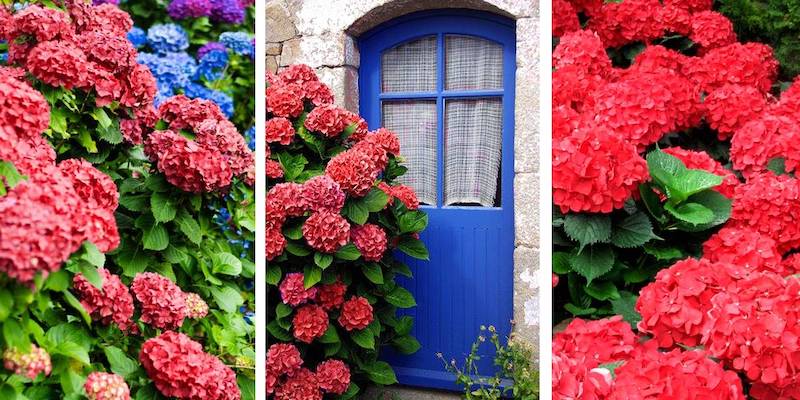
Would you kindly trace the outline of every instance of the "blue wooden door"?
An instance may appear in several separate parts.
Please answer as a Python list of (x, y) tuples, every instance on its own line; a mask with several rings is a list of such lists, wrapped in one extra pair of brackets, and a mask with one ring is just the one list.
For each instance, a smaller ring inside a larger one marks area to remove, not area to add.
[[(388, 352), (384, 356), (393, 365), (402, 384), (456, 390), (453, 376), (445, 372), (437, 353), (463, 360), (482, 325), (495, 325), (503, 336), (510, 332), (513, 307), (513, 251), (514, 247), (513, 174), (515, 47), (514, 22), (491, 14), (461, 10), (444, 10), (413, 14), (386, 23), (361, 37), (360, 108), (371, 129), (384, 126), (396, 132), (401, 140), (401, 152), (409, 169), (402, 182), (415, 188), (429, 218), (429, 225), (421, 238), (429, 248), (430, 262), (407, 259), (415, 278), (400, 281), (415, 295), (418, 306), (405, 312), (415, 318), (414, 334), (422, 344), (420, 351), (409, 357)], [(494, 368), (490, 355), (479, 363), (480, 374), (493, 375)]]

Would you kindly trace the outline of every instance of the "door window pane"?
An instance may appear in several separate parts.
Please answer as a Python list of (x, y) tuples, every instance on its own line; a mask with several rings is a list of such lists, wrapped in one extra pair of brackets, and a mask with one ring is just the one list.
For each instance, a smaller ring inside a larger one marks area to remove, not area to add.
[(446, 101), (444, 140), (444, 205), (478, 205), (486, 207), (500, 206), (499, 183), (501, 160), (502, 130), (502, 101), (498, 99), (461, 99)]
[(404, 165), (408, 168), (408, 172), (397, 180), (414, 188), (421, 203), (432, 205), (436, 205), (437, 197), (437, 109), (435, 101), (424, 101), (398, 101), (384, 102), (382, 106), (383, 126), (397, 134), (401, 147), (401, 154), (406, 161)]
[(406, 92), (435, 91), (437, 87), (437, 36), (430, 36), (402, 44), (383, 53), (381, 62), (382, 68), (382, 92)]
[(457, 35), (446, 35), (445, 40), (445, 64), (446, 74), (445, 89), (453, 90), (501, 89), (503, 85), (503, 49), (501, 45), (481, 38)]

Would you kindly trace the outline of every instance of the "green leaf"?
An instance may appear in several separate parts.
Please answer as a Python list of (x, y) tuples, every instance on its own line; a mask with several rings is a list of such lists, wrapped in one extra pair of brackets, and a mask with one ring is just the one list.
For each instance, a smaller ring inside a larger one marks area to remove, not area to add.
[(664, 214), (663, 208), (659, 196), (655, 193), (652, 185), (648, 184), (640, 184), (639, 190), (642, 200), (651, 216), (653, 216), (658, 222), (665, 223), (669, 219)]
[(603, 301), (619, 299), (620, 295), (614, 283), (607, 281), (595, 281), (590, 284), (584, 288), (585, 292), (592, 297), (598, 300)]
[(398, 245), (398, 249), (408, 255), (414, 258), (422, 260), (429, 260), (429, 254), (427, 249), (422, 241), (409, 236), (406, 236), (401, 239)]
[(212, 257), (213, 265), (212, 272), (222, 274), (233, 276), (237, 276), (241, 274), (242, 268), (242, 264), (241, 260), (232, 254), (226, 252), (214, 253)]
[(78, 143), (89, 153), (97, 153), (98, 151), (96, 142), (92, 138), (90, 132), (84, 128), (80, 130), (77, 139)]
[(362, 369), (366, 372), (372, 382), (382, 385), (391, 385), (397, 383), (397, 380), (394, 372), (391, 366), (387, 363), (383, 361), (376, 361), (369, 364), (365, 364)]
[(362, 202), (352, 200), (348, 200), (345, 204), (342, 211), (343, 215), (347, 216), (351, 221), (359, 225), (363, 225), (367, 222), (369, 215), (369, 211), (366, 207)]
[(289, 239), (294, 240), (298, 240), (302, 238), (302, 228), (303, 224), (299, 223), (284, 227), (283, 232), (284, 236), (285, 236)]
[(621, 223), (614, 227), (611, 237), (611, 243), (620, 248), (633, 248), (641, 246), (654, 238), (658, 238), (653, 232), (653, 228), (649, 218), (642, 212), (638, 212), (625, 218)]
[(350, 334), (351, 339), (359, 346), (365, 349), (374, 350), (375, 346), (375, 338), (371, 330), (365, 328), (365, 329), (351, 331)]
[[(10, 189), (12, 189), (21, 181), (25, 179), (25, 177), (19, 173), (15, 166), (10, 162), (0, 160), (0, 180), (0, 189), (4, 188), (3, 180), (7, 184)], [(0, 193), (1, 196), (5, 193)]]
[(127, 378), (135, 373), (138, 369), (138, 363), (129, 357), (125, 352), (118, 348), (113, 346), (103, 346), (103, 350), (109, 363), (111, 371), (125, 378)]
[(13, 319), (7, 319), (3, 324), (2, 331), (7, 348), (15, 348), (24, 353), (30, 352), (31, 346), (30, 340), (27, 331), (23, 329), (17, 320)]
[(142, 243), (144, 249), (159, 251), (166, 249), (169, 244), (169, 238), (167, 230), (162, 224), (155, 223), (143, 231), (143, 239)]
[(362, 264), (361, 268), (364, 275), (369, 281), (375, 284), (380, 285), (384, 284), (384, 279), (381, 267), (378, 263), (372, 262)]
[(586, 246), (593, 244), (607, 242), (611, 236), (611, 220), (609, 216), (604, 214), (588, 214), (583, 213), (579, 214), (569, 214), (565, 216), (564, 225), (565, 233), (573, 240), (579, 243), (581, 249)]
[(84, 253), (81, 258), (89, 263), (94, 266), (98, 267), (102, 267), (105, 265), (106, 257), (93, 243), (87, 241), (83, 243)]
[(715, 217), (712, 210), (698, 203), (689, 202), (675, 206), (669, 203), (665, 204), (665, 209), (676, 218), (682, 221), (695, 225), (707, 224), (713, 221)]
[(650, 174), (654, 181), (662, 187), (666, 189), (670, 188), (673, 184), (677, 176), (686, 170), (685, 164), (677, 158), (658, 149), (649, 152), (646, 158), (647, 163)]
[(177, 208), (173, 199), (167, 192), (156, 192), (152, 194), (150, 203), (152, 214), (156, 222), (165, 223), (173, 220), (176, 216)]
[(354, 244), (349, 243), (339, 249), (335, 254), (336, 258), (349, 261), (353, 261), (358, 259), (361, 255), (360, 251), (357, 248)]
[(255, 400), (255, 388), (256, 384), (252, 379), (246, 376), (242, 375), (237, 375), (237, 383), (240, 390), (241, 396), (241, 400)]
[(78, 344), (73, 342), (63, 342), (56, 345), (55, 349), (50, 350), (56, 354), (60, 354), (81, 362), (87, 365), (91, 364), (90, 360), (89, 355), (86, 349)]
[(288, 342), (293, 340), (292, 335), (288, 333), (288, 331), (280, 327), (277, 320), (271, 320), (267, 325), (267, 329), (269, 333), (277, 339), (281, 341)]
[(303, 171), (308, 161), (302, 154), (293, 155), (288, 152), (281, 152), (277, 154), (278, 160), (282, 167), (284, 172), (284, 179), (288, 182), (293, 182)]
[(400, 336), (407, 335), (411, 332), (413, 325), (413, 319), (409, 316), (403, 316), (398, 319), (395, 329), (396, 333)]
[(680, 249), (675, 247), (659, 246), (651, 244), (646, 244), (644, 247), (644, 251), (648, 254), (654, 257), (660, 261), (667, 261), (684, 258), (685, 254)]
[(689, 169), (679, 174), (670, 188), (682, 194), (679, 203), (691, 196), (704, 190), (710, 189), (721, 184), (723, 180), (722, 177), (716, 175), (702, 170), (694, 169)]
[(286, 250), (289, 253), (299, 257), (304, 257), (310, 255), (312, 252), (312, 250), (302, 244), (295, 242), (291, 241), (287, 241)]
[(690, 200), (707, 208), (713, 212), (714, 216), (713, 220), (705, 224), (694, 225), (690, 224), (682, 224), (678, 227), (683, 231), (694, 232), (703, 231), (722, 224), (726, 222), (730, 217), (732, 208), (731, 204), (731, 200), (718, 192), (713, 190), (707, 190), (691, 197)]
[(278, 285), (282, 277), (282, 273), (281, 269), (279, 265), (272, 263), (274, 264), (267, 263), (267, 284), (271, 285), (276, 286)]
[(238, 291), (231, 287), (225, 286), (220, 288), (211, 286), (210, 291), (217, 304), (221, 310), (231, 313), (236, 312), (239, 306), (243, 305), (244, 300)]
[[(308, 132), (306, 128), (302, 124), (298, 127), (296, 127), (296, 132), (297, 136), (301, 138), (306, 146), (315, 152), (320, 156), (324, 156), (325, 148), (325, 143), (318, 137)], [(301, 117), (302, 118), (297, 121), (300, 122), (305, 119)]]
[(85, 263), (79, 263), (79, 267), (81, 275), (89, 281), (92, 285), (98, 289), (102, 290), (103, 284), (103, 279), (98, 270), (95, 266)]
[(202, 232), (199, 225), (192, 215), (187, 211), (183, 209), (176, 215), (175, 222), (180, 230), (193, 244), (200, 244), (202, 240)]
[(311, 265), (307, 265), (304, 269), (304, 286), (307, 290), (322, 280), (322, 269), (316, 266)]
[(141, 195), (128, 195), (120, 196), (119, 203), (125, 208), (131, 211), (140, 212), (144, 211), (148, 204), (150, 197), (148, 194), (143, 194)]
[(606, 245), (594, 245), (586, 248), (579, 252), (574, 252), (569, 260), (570, 265), (573, 270), (585, 278), (590, 283), (595, 279), (600, 277), (611, 271), (615, 260), (615, 254), (611, 247)]
[(293, 308), (281, 302), (279, 302), (275, 308), (276, 312), (277, 319), (281, 320), (288, 316), (293, 312)]
[(50, 126), (53, 131), (59, 133), (66, 135), (68, 134), (67, 129), (68, 122), (67, 119), (68, 110), (58, 107), (51, 107), (50, 118)]
[(324, 270), (330, 266), (333, 261), (333, 255), (318, 252), (314, 252), (314, 263), (322, 269), (320, 270)]
[(613, 314), (622, 315), (624, 320), (631, 324), (635, 328), (637, 324), (642, 318), (640, 314), (634, 309), (638, 298), (635, 294), (625, 291), (619, 292), (620, 298), (611, 301)]
[(383, 190), (373, 187), (361, 201), (369, 212), (378, 212), (384, 209), (389, 200), (389, 198)]
[(567, 311), (576, 316), (584, 316), (591, 315), (597, 312), (597, 309), (592, 307), (587, 308), (579, 307), (571, 303), (567, 303), (564, 307)]
[(413, 296), (409, 291), (404, 288), (400, 286), (395, 286), (390, 292), (385, 295), (385, 300), (389, 303), (397, 307), (402, 308), (409, 308), (413, 307), (417, 305), (415, 300)]
[(69, 305), (79, 312), (82, 317), (84, 321), (87, 325), (91, 325), (92, 320), (90, 315), (86, 311), (82, 305), (72, 293), (67, 290), (61, 292), (65, 298), (65, 299)]
[[(10, 291), (4, 290), (0, 292), (0, 322), (5, 321), (9, 316), (13, 310), (14, 303), (14, 299)], [(66, 275), (65, 272), (62, 276)], [(52, 276), (53, 274), (49, 275)]]
[(408, 233), (413, 233), (420, 232), (425, 229), (428, 223), (428, 216), (426, 213), (419, 211), (410, 211), (402, 214), (398, 219), (398, 227), (400, 230), (401, 234)]
[(113, 125), (111, 118), (107, 114), (103, 108), (95, 108), (93, 112), (90, 114), (95, 121), (97, 121), (99, 126), (107, 128)]
[(552, 271), (557, 274), (566, 274), (570, 272), (571, 268), (569, 264), (570, 254), (565, 252), (554, 252), (552, 255)]
[(346, 400), (353, 399), (358, 394), (360, 390), (359, 386), (355, 383), (351, 381), (351, 382), (346, 392), (334, 398), (337, 400)]
[(413, 354), (417, 352), (421, 347), (420, 343), (413, 337), (409, 335), (399, 336), (392, 340), (392, 344), (395, 349), (402, 354), (407, 355)]
[(785, 159), (781, 157), (777, 157), (779, 158), (774, 158), (769, 161), (766, 168), (777, 175), (792, 175), (787, 172), (785, 164)]
[(319, 342), (328, 344), (331, 343), (336, 343), (340, 342), (340, 338), (336, 329), (335, 324), (329, 324), (327, 329), (325, 333), (321, 337), (317, 339)]

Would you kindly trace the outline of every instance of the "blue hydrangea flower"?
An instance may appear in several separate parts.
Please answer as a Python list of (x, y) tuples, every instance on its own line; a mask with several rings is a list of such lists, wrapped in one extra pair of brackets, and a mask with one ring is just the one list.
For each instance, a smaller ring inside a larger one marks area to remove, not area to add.
[(193, 99), (198, 98), (212, 101), (217, 104), (223, 113), (229, 118), (233, 115), (234, 109), (234, 105), (233, 100), (230, 96), (223, 92), (207, 88), (201, 84), (192, 82), (184, 88), (184, 95)]
[(147, 36), (146, 32), (142, 29), (137, 27), (133, 27), (127, 34), (128, 39), (136, 48), (140, 48), (144, 46), (147, 42)]
[(247, 141), (248, 145), (249, 148), (254, 151), (255, 149), (256, 143), (255, 130), (255, 126), (253, 126), (245, 132), (245, 137)]
[(212, 51), (220, 51), (227, 52), (227, 48), (222, 44), (218, 42), (208, 42), (198, 49), (197, 54), (197, 59), (201, 59), (208, 53)]
[(204, 78), (209, 81), (214, 81), (222, 78), (222, 72), (227, 65), (229, 60), (227, 51), (211, 51), (206, 53), (200, 60), (197, 71), (197, 76)]
[(172, 92), (173, 89), (182, 88), (189, 85), (196, 72), (197, 68), (195, 60), (186, 53), (170, 53), (164, 56), (160, 56), (152, 53), (139, 53), (138, 58), (138, 63), (148, 66), (156, 80), (159, 88), (164, 88), (163, 92)]
[(1, 53), (0, 54), (0, 63), (6, 63), (8, 60), (8, 53), (3, 52)]
[(168, 24), (157, 24), (148, 29), (147, 36), (148, 45), (157, 53), (164, 54), (171, 52), (178, 52), (186, 50), (189, 46), (189, 40), (186, 32), (180, 25), (170, 23)]
[(233, 52), (240, 55), (249, 56), (254, 55), (254, 46), (252, 38), (245, 32), (225, 32), (220, 35), (220, 42)]
[(238, 0), (214, 0), (211, 12), (211, 21), (229, 24), (240, 24), (244, 21), (245, 13), (244, 9)]
[(26, 2), (19, 3), (19, 2), (12, 4), (16, 12), (26, 9), (30, 4), (26, 1)]

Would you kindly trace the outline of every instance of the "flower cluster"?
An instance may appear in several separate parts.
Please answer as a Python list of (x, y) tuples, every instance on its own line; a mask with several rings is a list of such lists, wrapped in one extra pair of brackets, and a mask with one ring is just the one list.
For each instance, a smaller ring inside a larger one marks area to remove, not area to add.
[(122, 282), (118, 276), (111, 273), (104, 268), (99, 268), (98, 272), (102, 280), (102, 288), (97, 288), (81, 274), (75, 275), (73, 279), (73, 288), (83, 307), (93, 318), (105, 324), (115, 323), (120, 329), (124, 331), (131, 327), (134, 310), (133, 299), (128, 289)]
[(175, 329), (180, 328), (187, 313), (186, 297), (181, 288), (164, 276), (150, 272), (137, 274), (130, 286), (141, 309), (141, 321), (160, 329)]
[(9, 348), (4, 351), (3, 358), (4, 368), (18, 375), (26, 377), (32, 380), (41, 374), (48, 376), (52, 370), (52, 365), (50, 356), (45, 350), (34, 345), (31, 345), (31, 351), (24, 353), (15, 348)]
[(321, 399), (324, 393), (341, 395), (346, 392), (350, 385), (351, 376), (349, 367), (341, 360), (329, 359), (319, 363), (314, 372), (302, 367), (303, 361), (297, 348), (290, 344), (278, 343), (270, 346), (267, 353), (267, 393), (275, 395), (276, 400), (313, 399)]
[(172, 18), (178, 20), (192, 18), (209, 17), (211, 21), (224, 24), (240, 24), (244, 21), (245, 15), (246, 2), (238, 0), (172, 0), (167, 7), (167, 11)]
[(99, 372), (93, 372), (88, 377), (84, 385), (84, 389), (89, 400), (130, 400), (130, 392), (128, 386), (122, 377), (116, 374)]
[(166, 396), (189, 400), (239, 400), (241, 396), (234, 372), (216, 357), (204, 352), (201, 344), (194, 341), (184, 334), (171, 331), (167, 331), (159, 336), (148, 340), (143, 344), (139, 358), (147, 374), (153, 381), (160, 392)]

